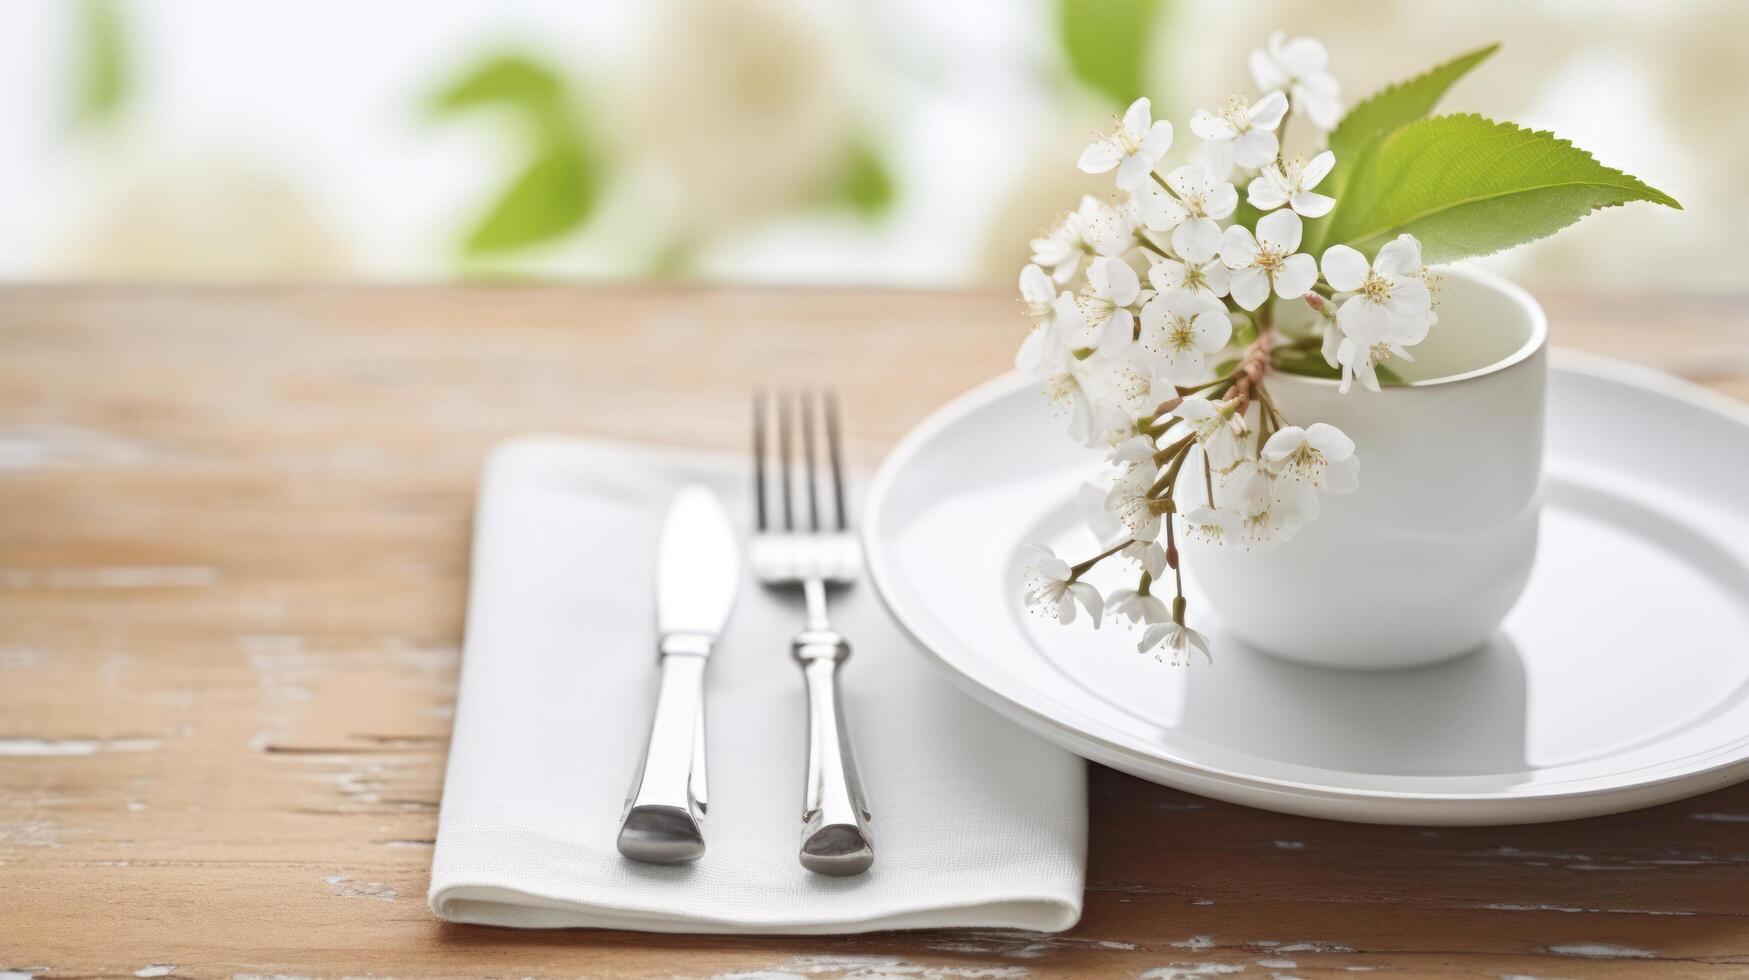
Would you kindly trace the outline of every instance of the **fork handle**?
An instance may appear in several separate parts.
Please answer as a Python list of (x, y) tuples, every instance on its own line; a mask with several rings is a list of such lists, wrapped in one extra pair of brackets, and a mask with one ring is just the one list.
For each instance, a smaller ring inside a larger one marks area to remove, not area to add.
[(796, 636), (791, 653), (803, 666), (808, 698), (808, 747), (800, 862), (806, 869), (823, 875), (848, 876), (862, 873), (870, 867), (874, 858), (868, 825), (870, 819), (852, 752), (837, 682), (837, 668), (849, 656), (850, 646), (843, 636), (830, 629), (808, 629)]

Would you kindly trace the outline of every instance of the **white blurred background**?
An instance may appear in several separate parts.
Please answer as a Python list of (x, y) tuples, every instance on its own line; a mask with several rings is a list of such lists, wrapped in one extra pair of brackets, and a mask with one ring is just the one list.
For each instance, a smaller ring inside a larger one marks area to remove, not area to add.
[(1749, 134), (1740, 100), (1749, 83), (1749, 4), (1732, 1), (1527, 0), (1232, 3), (1228, 0), (671, 0), (498, 0), (250, 1), (7, 0), (0, 8), (0, 279), (15, 280), (141, 279), (195, 281), (698, 278), (731, 281), (932, 285), (1010, 284), (1031, 236), (1086, 190), (1107, 193), (1109, 179), (1080, 176), (1072, 165), (1087, 136), (1135, 93), (1151, 95), (1188, 145), (1187, 113), (1247, 87), (1245, 54), (1277, 26), (1326, 40), (1347, 101), (1495, 39), (1504, 49), (1459, 85), (1445, 106), (1550, 129), (1683, 201), (1686, 212), (1643, 206), (1604, 211), (1559, 236), (1488, 261), (1521, 278), (1586, 288), (1728, 291), (1749, 288)]

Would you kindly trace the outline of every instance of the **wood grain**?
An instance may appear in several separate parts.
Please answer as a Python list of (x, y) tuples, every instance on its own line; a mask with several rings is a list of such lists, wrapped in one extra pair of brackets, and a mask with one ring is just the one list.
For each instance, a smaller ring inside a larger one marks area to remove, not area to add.
[[(12, 287), (0, 289), (0, 969), (55, 978), (101, 975), (796, 975), (817, 976), (1322, 975), (1375, 970), (1422, 975), (1725, 976), (1749, 972), (1749, 785), (1623, 816), (1545, 826), (1450, 830), (1365, 827), (1282, 816), (1207, 801), (1100, 769), (1092, 781), (1092, 849), (1085, 921), (1066, 936), (966, 931), (777, 940), (587, 932), (533, 933), (444, 925), (423, 904), (454, 691), (473, 491), (481, 457), (493, 440), (536, 429), (738, 450), (750, 385), (829, 375), (844, 389), (852, 458), (869, 467), (902, 432), (951, 395), (1005, 368), (1019, 331), (1013, 300), (995, 294), (684, 288), (272, 288)], [(1557, 343), (1639, 358), (1749, 398), (1749, 318), (1742, 298), (1592, 297), (1548, 295)]]

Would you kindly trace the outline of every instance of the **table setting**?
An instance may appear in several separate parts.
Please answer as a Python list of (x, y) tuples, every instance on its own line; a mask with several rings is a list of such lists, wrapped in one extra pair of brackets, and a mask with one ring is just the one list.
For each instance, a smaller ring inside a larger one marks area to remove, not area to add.
[(1496, 253), (1546, 248), (1573, 224), (1684, 204), (1552, 131), (1441, 107), (1453, 87), (1495, 65), (1499, 44), (1470, 48), (1366, 94), (1351, 91), (1318, 38), (1275, 30), (1243, 45), (1244, 92), (1131, 98), (1058, 166), (1099, 184), (1026, 239), (1015, 288), (994, 291), (693, 285), (282, 287), (187, 293), (136, 286), (0, 287), (0, 406), (29, 421), (0, 429), (0, 477), (14, 492), (0, 525), (0, 872), (0, 980), (67, 975), (201, 976), (458, 975), (976, 977), (1269, 975), (1734, 975), (1743, 968), (1749, 772), (1749, 445), (1740, 297), (1551, 289), (1498, 272)]
[[(430, 889), (432, 910), (452, 921), (497, 925), (800, 933), (963, 926), (1061, 931), (1078, 921), (1086, 836), (1078, 755), (1144, 778), (1234, 803), (1328, 819), (1427, 826), (1515, 824), (1608, 814), (1701, 793), (1749, 775), (1749, 676), (1737, 645), (1749, 606), (1749, 514), (1733, 493), (1749, 460), (1749, 415), (1677, 381), (1615, 363), (1548, 354), (1548, 320), (1534, 296), (1497, 276), (1447, 262), (1544, 236), (1600, 207), (1675, 200), (1554, 137), (1471, 115), (1431, 115), (1443, 91), (1494, 54), (1489, 46), (1341, 110), (1321, 43), (1277, 34), (1252, 59), (1262, 98), (1195, 113), (1192, 163), (1164, 166), (1175, 132), (1140, 99), (1080, 156), (1081, 171), (1115, 174), (1119, 197), (1085, 201), (1037, 240), (1018, 282), (1030, 328), (1009, 373), (950, 401), (901, 440), (872, 478), (861, 511), (844, 462), (837, 393), (804, 383), (751, 393), (750, 460), (653, 457), (634, 447), (523, 437), (493, 451), (482, 480), (458, 708)], [(1280, 148), (1293, 115), (1329, 144), (1309, 161)], [(648, 731), (622, 804), (613, 806), (639, 731)], [(1700, 459), (1670, 432), (1690, 433), (1716, 450)], [(1192, 629), (1185, 610), (1208, 606), (1214, 626)], [(1668, 668), (1649, 680), (1642, 668), (1655, 647)]]

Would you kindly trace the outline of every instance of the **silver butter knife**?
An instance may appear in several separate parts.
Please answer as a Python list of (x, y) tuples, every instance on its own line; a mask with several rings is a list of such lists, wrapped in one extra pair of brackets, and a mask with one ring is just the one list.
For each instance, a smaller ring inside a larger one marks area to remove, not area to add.
[(707, 806), (703, 685), (706, 662), (729, 617), (742, 571), (734, 528), (719, 497), (701, 485), (683, 487), (671, 503), (658, 545), (655, 588), (661, 680), (648, 744), (626, 804), (618, 839), (618, 850), (628, 858), (665, 865), (697, 860), (706, 850), (701, 827)]

